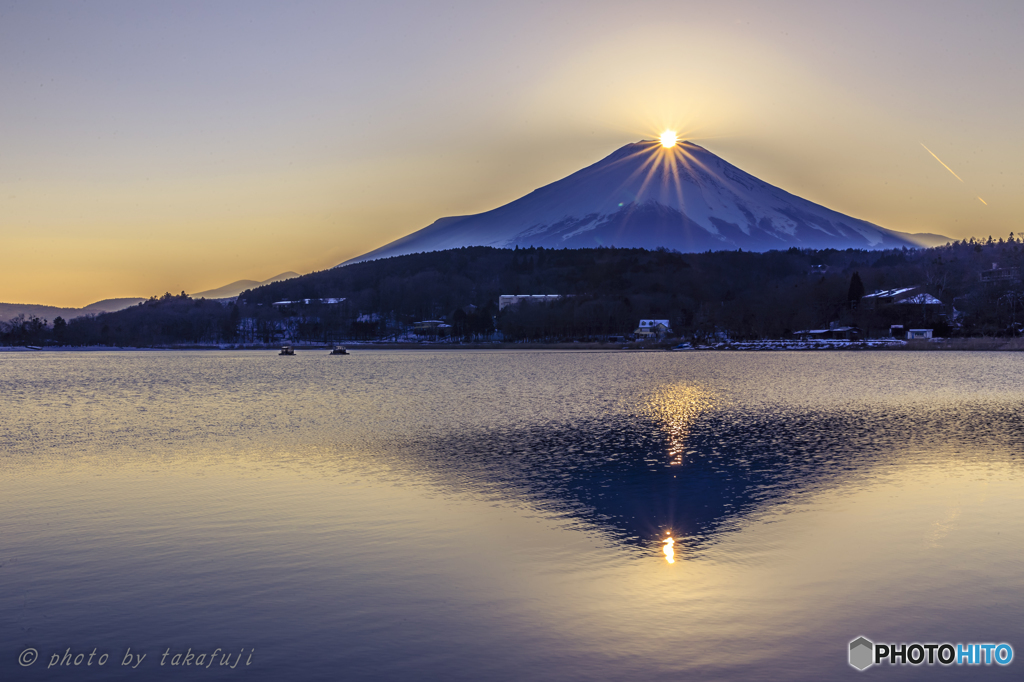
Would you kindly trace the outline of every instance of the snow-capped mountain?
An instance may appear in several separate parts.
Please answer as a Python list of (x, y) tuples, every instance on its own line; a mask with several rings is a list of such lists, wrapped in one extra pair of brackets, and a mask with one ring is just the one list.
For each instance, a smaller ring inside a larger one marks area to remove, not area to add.
[(833, 211), (759, 180), (694, 143), (682, 142), (666, 149), (657, 141), (642, 141), (624, 146), (597, 163), (501, 207), (476, 215), (449, 217), (346, 263), (467, 246), (574, 248), (605, 246), (653, 248), (664, 247), (685, 252), (740, 249), (758, 251), (795, 247), (822, 248), (880, 248), (929, 246), (949, 241), (938, 235), (900, 233)]

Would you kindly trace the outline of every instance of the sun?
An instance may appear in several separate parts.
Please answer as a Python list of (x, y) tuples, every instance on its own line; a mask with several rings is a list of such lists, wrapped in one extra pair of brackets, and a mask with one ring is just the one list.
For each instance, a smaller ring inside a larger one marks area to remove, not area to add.
[(677, 133), (672, 130), (666, 130), (661, 134), (660, 139), (661, 145), (665, 148), (670, 148), (676, 145), (678, 138)]

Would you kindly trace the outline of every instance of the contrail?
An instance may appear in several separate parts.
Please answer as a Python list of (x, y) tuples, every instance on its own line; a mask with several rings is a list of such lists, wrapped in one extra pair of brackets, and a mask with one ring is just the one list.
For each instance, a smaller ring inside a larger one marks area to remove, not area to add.
[(921, 142), (921, 146), (930, 154), (945, 168), (959, 180), (962, 182), (964, 182), (960, 177), (936, 155)]
[[(966, 185), (965, 181), (961, 178), (933, 152), (929, 149), (922, 142), (921, 145), (928, 153), (956, 178)], [(987, 206), (988, 204), (980, 196), (976, 195), (976, 198), (982, 203)]]

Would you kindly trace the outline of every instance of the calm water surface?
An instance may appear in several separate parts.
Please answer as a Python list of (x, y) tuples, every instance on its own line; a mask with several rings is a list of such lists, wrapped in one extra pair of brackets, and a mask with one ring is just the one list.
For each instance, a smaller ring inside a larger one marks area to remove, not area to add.
[[(362, 351), (343, 358), (309, 351), (288, 359), (262, 352), (0, 353), (0, 679), (496, 680), (823, 680), (872, 675), (887, 679), (1019, 679), (1024, 661), (1024, 497), (1024, 355), (991, 353), (635, 353)], [(847, 665), (847, 643), (861, 634), (879, 642), (1009, 642), (1020, 660), (1001, 667), (887, 667), (859, 673)], [(17, 658), (29, 647), (39, 652), (36, 663), (22, 667)], [(664, 552), (666, 536), (673, 537), (674, 562)]]

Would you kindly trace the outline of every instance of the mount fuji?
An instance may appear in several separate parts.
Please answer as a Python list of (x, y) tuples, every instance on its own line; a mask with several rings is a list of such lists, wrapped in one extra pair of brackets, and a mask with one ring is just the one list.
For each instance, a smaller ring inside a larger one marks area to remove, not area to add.
[(663, 247), (684, 252), (740, 249), (758, 251), (790, 248), (875, 249), (932, 246), (950, 241), (941, 235), (900, 233), (842, 214), (791, 194), (756, 178), (694, 143), (682, 142), (666, 149), (658, 141), (642, 141), (624, 146), (602, 160), (501, 207), (480, 214), (441, 218), (429, 226), (343, 264), (408, 254), (469, 246), (571, 248), (607, 246), (653, 249)]

